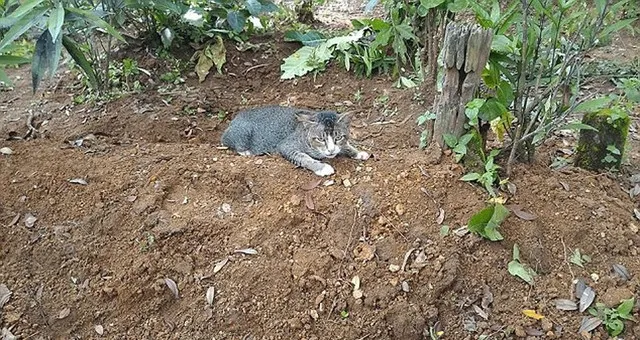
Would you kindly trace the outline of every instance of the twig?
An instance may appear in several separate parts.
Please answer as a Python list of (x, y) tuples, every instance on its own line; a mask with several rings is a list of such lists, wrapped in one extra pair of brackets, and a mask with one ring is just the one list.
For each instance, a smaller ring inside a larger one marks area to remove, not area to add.
[(572, 280), (575, 279), (575, 275), (573, 271), (572, 270), (570, 263), (567, 260), (567, 250), (566, 245), (562, 237), (561, 238), (561, 242), (563, 246), (564, 258), (565, 262), (567, 265), (571, 274), (572, 278)]
[(255, 69), (262, 68), (260, 67), (265, 67), (270, 65), (269, 63), (265, 63), (263, 64), (259, 64), (248, 68), (242, 73), (245, 75), (249, 72)]
[(357, 209), (354, 208), (354, 213), (353, 222), (351, 227), (347, 244), (343, 252), (343, 259), (344, 261), (347, 257), (347, 252), (352, 240), (352, 235), (357, 219)]

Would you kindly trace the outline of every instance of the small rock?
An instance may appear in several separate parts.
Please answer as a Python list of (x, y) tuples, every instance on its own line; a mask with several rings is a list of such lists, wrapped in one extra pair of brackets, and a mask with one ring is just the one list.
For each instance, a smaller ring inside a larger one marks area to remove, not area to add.
[(323, 182), (323, 186), (330, 186), (334, 184), (335, 183), (334, 180), (327, 180)]
[(638, 233), (639, 229), (634, 223), (630, 223), (629, 228), (633, 233)]
[(352, 186), (352, 184), (350, 180), (348, 179), (344, 179), (343, 182), (342, 182), (345, 187), (347, 187), (347, 188)]
[(8, 147), (4, 147), (0, 148), (0, 154), (6, 155), (10, 155), (13, 154), (13, 150)]
[(294, 206), (298, 206), (300, 205), (302, 200), (300, 196), (295, 194), (291, 196), (290, 201)]
[(303, 327), (302, 322), (297, 318), (292, 318), (288, 320), (288, 322), (290, 327), (295, 330), (300, 329)]
[(405, 281), (403, 281), (401, 285), (402, 289), (402, 291), (407, 292), (407, 294), (410, 290), (409, 284)]
[(231, 205), (227, 203), (223, 203), (221, 207), (221, 208), (224, 213), (228, 213), (231, 212)]
[(402, 204), (398, 204), (395, 206), (395, 210), (398, 215), (401, 216), (404, 214), (405, 210), (403, 205)]
[(398, 272), (400, 270), (400, 266), (399, 265), (391, 264), (389, 266), (389, 271), (394, 272)]
[(545, 332), (551, 331), (553, 328), (553, 324), (549, 319), (545, 318), (541, 320), (541, 324), (542, 328)]
[(516, 336), (520, 338), (524, 338), (527, 337), (527, 333), (526, 332), (522, 326), (516, 326), (514, 332)]
[(320, 317), (319, 316), (318, 312), (314, 309), (309, 312), (309, 316), (310, 315), (312, 319), (316, 320)]

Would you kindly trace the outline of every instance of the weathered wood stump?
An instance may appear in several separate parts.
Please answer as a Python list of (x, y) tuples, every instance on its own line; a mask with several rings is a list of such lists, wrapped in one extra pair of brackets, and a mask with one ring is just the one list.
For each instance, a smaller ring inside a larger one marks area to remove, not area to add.
[(629, 130), (630, 122), (630, 118), (627, 113), (620, 108), (613, 107), (585, 114), (582, 121), (585, 124), (593, 127), (599, 131), (587, 130), (581, 129), (574, 162), (576, 166), (590, 170), (619, 169), (621, 164)]
[(481, 81), (481, 75), (490, 53), (493, 31), (484, 29), (476, 25), (458, 24), (452, 22), (447, 25), (445, 35), (443, 47), (444, 80), (442, 90), (437, 96), (435, 108), (436, 118), (434, 124), (432, 138), (442, 149), (446, 148), (443, 135), (451, 134), (458, 138), (465, 132), (464, 125), (466, 121), (465, 110), (466, 104), (473, 99)]

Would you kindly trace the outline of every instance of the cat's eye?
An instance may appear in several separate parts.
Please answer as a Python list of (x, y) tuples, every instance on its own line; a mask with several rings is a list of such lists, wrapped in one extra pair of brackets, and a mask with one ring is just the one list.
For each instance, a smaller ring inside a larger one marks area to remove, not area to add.
[(335, 141), (338, 142), (342, 141), (344, 138), (344, 136), (337, 136), (336, 138), (335, 136)]

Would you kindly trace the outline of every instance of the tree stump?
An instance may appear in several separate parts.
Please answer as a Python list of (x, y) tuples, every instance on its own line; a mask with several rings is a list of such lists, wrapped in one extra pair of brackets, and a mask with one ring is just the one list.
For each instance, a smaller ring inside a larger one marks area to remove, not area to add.
[(436, 99), (435, 112), (436, 116), (432, 138), (442, 150), (447, 147), (444, 141), (444, 134), (451, 134), (458, 138), (465, 132), (464, 125), (466, 121), (465, 110), (467, 103), (473, 99), (481, 81), (481, 75), (490, 53), (493, 31), (484, 29), (476, 25), (470, 25), (466, 24), (460, 25), (452, 22), (447, 25), (442, 50), (443, 55), (444, 77), (442, 89)]
[(621, 165), (628, 134), (630, 123), (630, 118), (627, 113), (620, 108), (616, 107), (612, 107), (585, 114), (582, 121), (585, 124), (593, 127), (599, 131), (587, 130), (581, 129), (574, 164), (579, 167), (590, 170), (619, 169)]

